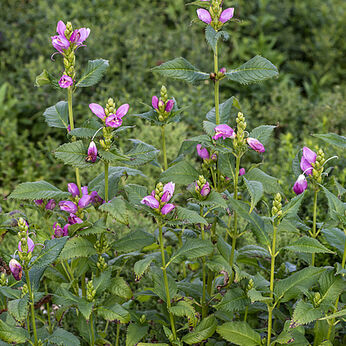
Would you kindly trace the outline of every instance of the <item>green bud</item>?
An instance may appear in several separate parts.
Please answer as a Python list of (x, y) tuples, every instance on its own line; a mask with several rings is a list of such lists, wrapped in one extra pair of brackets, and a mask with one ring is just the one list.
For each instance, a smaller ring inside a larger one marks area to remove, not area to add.
[(8, 281), (5, 274), (6, 273), (2, 273), (0, 279), (0, 285), (3, 286), (7, 286)]
[(159, 121), (163, 122), (164, 121), (164, 117), (161, 115), (160, 114), (158, 118), (159, 120)]
[(143, 314), (140, 318), (140, 323), (143, 324), (146, 320), (146, 316)]

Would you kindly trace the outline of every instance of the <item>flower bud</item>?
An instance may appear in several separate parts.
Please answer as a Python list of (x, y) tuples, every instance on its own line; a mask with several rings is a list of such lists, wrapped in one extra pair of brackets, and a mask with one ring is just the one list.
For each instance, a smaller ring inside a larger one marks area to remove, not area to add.
[(200, 194), (202, 194), (200, 195), (204, 197), (208, 196), (211, 190), (210, 186), (208, 182), (206, 182), (201, 189)]
[(64, 234), (63, 230), (60, 225), (56, 222), (55, 224), (54, 222), (53, 229), (54, 233), (53, 237), (56, 238), (60, 238), (64, 236)]
[(300, 174), (298, 178), (293, 187), (293, 191), (298, 195), (304, 192), (307, 188), (308, 184), (306, 179), (304, 175), (305, 174)]
[(27, 250), (26, 252), (28, 253), (33, 251), (35, 247), (35, 245), (33, 241), (30, 237), (25, 238), (27, 239), (23, 238), (18, 244), (18, 250), (19, 252), (23, 252), (24, 249), (27, 248)]
[(46, 210), (53, 210), (56, 206), (56, 201), (54, 199), (50, 199), (47, 203), (45, 207)]
[(174, 100), (172, 99), (167, 101), (165, 110), (168, 114), (169, 113), (172, 111), (174, 104)]
[(162, 207), (161, 212), (161, 214), (164, 215), (166, 215), (172, 211), (175, 207), (175, 205), (173, 204), (166, 204)]
[(210, 157), (208, 150), (206, 148), (202, 148), (202, 145), (201, 144), (197, 144), (196, 148), (197, 150), (197, 152), (199, 156), (200, 157), (205, 160), (208, 160)]
[(254, 150), (259, 153), (261, 153), (265, 152), (265, 148), (262, 143), (258, 140), (254, 138), (248, 137), (247, 140), (248, 145)]
[(43, 202), (45, 202), (41, 199), (37, 200), (34, 200), (35, 205), (38, 206), (42, 206)]
[(245, 175), (246, 173), (245, 168), (240, 168), (239, 171), (239, 176)]
[(92, 162), (92, 163), (96, 162), (98, 153), (96, 145), (94, 141), (91, 141), (88, 150), (88, 156), (87, 158), (88, 162)]
[(68, 183), (68, 190), (71, 194), (73, 198), (74, 197), (79, 196), (80, 192), (78, 186), (74, 183)]
[(20, 281), (22, 277), (22, 267), (18, 261), (14, 259), (11, 259), (9, 263), (9, 267), (14, 278), (18, 281)]

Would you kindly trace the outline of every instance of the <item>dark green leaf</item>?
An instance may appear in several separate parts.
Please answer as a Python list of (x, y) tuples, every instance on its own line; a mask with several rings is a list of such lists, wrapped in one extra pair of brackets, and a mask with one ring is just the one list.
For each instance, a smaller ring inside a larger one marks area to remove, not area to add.
[(217, 33), (211, 25), (209, 25), (206, 27), (205, 34), (206, 40), (207, 42), (213, 50), (215, 52), (218, 40), (222, 37), (224, 41), (227, 41), (229, 38), (229, 34), (225, 31), (218, 31)]
[(102, 205), (99, 209), (108, 213), (117, 221), (122, 224), (127, 225), (129, 224), (128, 213), (128, 212), (125, 201), (120, 197), (115, 197), (109, 202)]
[(146, 335), (149, 328), (149, 326), (145, 326), (136, 324), (130, 324), (127, 329), (126, 340), (126, 346), (130, 346), (137, 345), (138, 342)]
[(277, 126), (267, 125), (262, 125), (258, 127), (257, 127), (250, 132), (249, 137), (258, 139), (265, 147), (269, 142), (269, 140), (273, 132), (273, 131), (276, 127)]
[(246, 346), (254, 346), (261, 345), (261, 339), (260, 334), (256, 332), (245, 322), (229, 322), (217, 327), (217, 333), (221, 335), (222, 338), (233, 343), (237, 345)]
[(164, 172), (160, 175), (160, 181), (165, 182), (163, 183), (172, 181), (177, 184), (181, 184), (185, 185), (189, 184), (198, 179), (199, 175), (199, 172), (192, 166), (187, 162), (186, 161), (182, 161), (170, 167)]
[(202, 342), (212, 336), (215, 332), (217, 326), (217, 322), (215, 316), (211, 315), (206, 318), (203, 319), (195, 329), (194, 331), (188, 333), (183, 336), (182, 341), (190, 345)]
[(88, 63), (86, 71), (84, 73), (79, 81), (77, 82), (76, 87), (87, 87), (92, 86), (98, 83), (107, 69), (109, 65), (109, 61), (107, 60), (102, 59), (99, 59), (95, 60), (89, 60)]
[(331, 144), (344, 149), (346, 148), (346, 137), (338, 135), (334, 133), (330, 133), (326, 134), (314, 134), (313, 136), (318, 138), (321, 139), (329, 144)]
[(67, 129), (68, 125), (69, 125), (68, 114), (68, 103), (64, 101), (60, 101), (55, 105), (51, 107), (47, 108), (43, 114), (45, 118), (46, 123), (51, 127), (62, 128)]
[(316, 239), (305, 236), (304, 236), (299, 239), (291, 244), (288, 245), (284, 248), (291, 251), (307, 253), (329, 253), (333, 254), (333, 251), (330, 250), (323, 245)]
[(155, 240), (154, 236), (146, 232), (138, 230), (139, 231), (132, 232), (120, 239), (115, 243), (115, 247), (117, 251), (122, 252), (129, 252), (137, 250), (141, 250), (141, 249), (154, 243), (156, 241)]

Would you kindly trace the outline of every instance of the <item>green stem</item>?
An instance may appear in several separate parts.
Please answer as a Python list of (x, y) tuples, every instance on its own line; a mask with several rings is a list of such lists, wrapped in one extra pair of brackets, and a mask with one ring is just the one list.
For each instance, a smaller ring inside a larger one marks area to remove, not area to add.
[(86, 290), (85, 277), (85, 273), (84, 273), (81, 278), (81, 283), (82, 295), (85, 299), (86, 297)]
[[(47, 306), (48, 323), (48, 328), (50, 335), (53, 331), (51, 322), (50, 309), (50, 305), (48, 301)], [(48, 290), (46, 280), (44, 280), (45, 292), (46, 295), (48, 295)]]
[[(219, 105), (219, 80), (215, 80), (214, 86), (215, 102), (215, 109), (216, 125), (218, 125), (220, 124)], [(214, 73), (217, 74), (219, 69), (218, 68), (218, 45), (216, 42), (216, 45), (214, 55)]]
[[(73, 91), (72, 87), (69, 87), (68, 90), (68, 110), (70, 129), (72, 130), (74, 129), (74, 125), (73, 110), (72, 106), (73, 104)], [(79, 189), (81, 192), (81, 186), (80, 177), (79, 168), (75, 168), (76, 182)], [(76, 139), (73, 135), (72, 140), (73, 141), (77, 140)]]
[(247, 321), (248, 311), (248, 307), (247, 305), (245, 309), (244, 319), (245, 323)]
[[(202, 318), (204, 318), (207, 316), (208, 312), (208, 308), (206, 304), (206, 259), (204, 255), (202, 258), (202, 261), (203, 284), (202, 291)], [(205, 239), (205, 235), (204, 226), (205, 225), (201, 224), (201, 237), (203, 241)], [(203, 218), (203, 208), (201, 205), (200, 210), (200, 214)]]
[(176, 331), (174, 318), (171, 312), (170, 311), (171, 305), (171, 301), (169, 289), (168, 279), (166, 269), (165, 251), (163, 241), (163, 237), (162, 226), (161, 222), (158, 222), (159, 230), (159, 240), (161, 253), (162, 263), (162, 268), (164, 280), (165, 290), (166, 293), (167, 307), (169, 314), (172, 332), (173, 334), (173, 339), (176, 340)]
[[(313, 211), (313, 222), (312, 237), (315, 238), (317, 237), (316, 228), (317, 210), (317, 198), (318, 190), (315, 190), (314, 194)], [(314, 266), (315, 262), (315, 253), (313, 253), (312, 256), (312, 260), (311, 265)]]
[(109, 170), (109, 163), (107, 162), (104, 163), (105, 179), (105, 201), (108, 202), (109, 196), (108, 197), (109, 190), (108, 186)]
[(35, 345), (38, 345), (38, 341), (36, 327), (35, 315), (34, 300), (34, 294), (31, 285), (30, 280), (29, 273), (28, 269), (25, 270), (26, 280), (27, 284), (29, 293), (31, 310), (32, 324), (33, 333), (34, 335)]
[(161, 125), (161, 130), (162, 148), (163, 155), (164, 167), (165, 172), (168, 168), (167, 158), (166, 147), (165, 129), (165, 125), (163, 125), (162, 127)]
[(117, 324), (116, 339), (116, 344), (114, 345), (119, 346), (120, 334), (120, 324)]
[(90, 345), (93, 346), (95, 345), (95, 335), (93, 323), (93, 314), (91, 311), (89, 323), (90, 323), (91, 336), (91, 340)]
[[(178, 238), (179, 248), (181, 248), (183, 246), (182, 237), (183, 232), (184, 228), (181, 233), (178, 234)], [(183, 270), (183, 277), (186, 278), (187, 276), (186, 267), (185, 260), (182, 264)]]
[(270, 346), (271, 340), (272, 321), (272, 313), (274, 308), (268, 305), (268, 331), (267, 342), (267, 346)]

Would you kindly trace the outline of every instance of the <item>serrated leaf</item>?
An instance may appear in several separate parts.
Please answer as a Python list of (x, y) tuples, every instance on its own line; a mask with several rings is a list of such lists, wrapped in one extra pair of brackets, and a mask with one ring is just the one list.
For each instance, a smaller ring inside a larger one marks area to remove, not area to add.
[(136, 139), (130, 139), (130, 140), (133, 144), (133, 148), (125, 154), (127, 158), (128, 156), (129, 160), (124, 163), (130, 166), (140, 166), (146, 164), (155, 160), (158, 155), (160, 151), (153, 146)]
[(258, 181), (253, 181), (247, 180), (244, 176), (244, 181), (248, 191), (250, 195), (251, 201), (251, 206), (249, 212), (250, 214), (261, 199), (263, 196), (264, 192), (262, 183)]
[(222, 271), (223, 271), (227, 272), (229, 276), (232, 274), (232, 269), (230, 265), (223, 256), (219, 255), (213, 255), (211, 259), (210, 257), (206, 262), (207, 268), (214, 272), (219, 273)]
[(43, 115), (48, 126), (58, 128), (62, 128), (67, 129), (68, 125), (69, 125), (68, 114), (68, 103), (64, 101), (61, 101), (56, 104), (46, 109)]
[(225, 200), (220, 193), (219, 193), (215, 191), (211, 191), (211, 192), (206, 199), (202, 201), (198, 201), (198, 204), (205, 206), (216, 206), (225, 209), (227, 208), (227, 204)]
[(321, 289), (321, 300), (322, 304), (327, 305), (329, 308), (330, 304), (331, 304), (335, 302), (336, 297), (337, 297), (341, 294), (346, 291), (346, 282), (339, 276), (335, 276), (335, 274), (333, 270), (328, 270), (323, 273), (322, 274), (319, 280), (320, 285)]
[(23, 200), (48, 199), (61, 199), (70, 196), (70, 193), (64, 192), (49, 183), (45, 181), (38, 181), (36, 182), (29, 182), (23, 183), (18, 185), (8, 198)]
[(327, 134), (314, 134), (313, 136), (318, 138), (321, 139), (329, 144), (345, 149), (346, 147), (346, 137), (338, 135), (334, 133), (329, 133)]
[(133, 294), (131, 289), (130, 287), (125, 280), (121, 277), (116, 277), (112, 279), (111, 288), (111, 293), (127, 300), (131, 298)]
[(178, 206), (177, 208), (176, 206), (177, 216), (178, 220), (182, 220), (183, 221), (187, 224), (194, 224), (198, 223), (206, 225), (208, 224), (208, 222), (196, 212), (192, 210), (182, 207)]
[[(224, 124), (234, 120), (239, 112), (241, 112), (241, 107), (239, 102), (238, 99), (233, 96), (227, 100), (223, 103), (219, 105), (219, 107), (220, 123)], [(213, 123), (216, 123), (215, 107), (208, 112), (206, 116), (207, 120), (208, 120)]]
[(340, 200), (333, 194), (327, 189), (323, 186), (322, 187), (322, 188), (327, 198), (328, 202), (328, 209), (330, 217), (335, 220), (338, 220), (346, 224), (346, 203), (344, 203)]
[(30, 338), (30, 337), (27, 331), (23, 328), (13, 326), (8, 324), (1, 320), (0, 321), (0, 340), (2, 340), (9, 343), (23, 343), (27, 342)]
[(236, 312), (244, 310), (251, 302), (244, 291), (242, 289), (238, 288), (234, 288), (228, 290), (225, 295), (220, 302), (215, 306), (217, 310), (228, 312)]
[(341, 256), (343, 255), (346, 240), (346, 236), (344, 232), (341, 230), (337, 228), (327, 228), (329, 229), (324, 228), (323, 230), (322, 228), (322, 233), (324, 236), (329, 245), (337, 249)]
[[(159, 296), (164, 302), (167, 302), (167, 298), (166, 294), (165, 285), (163, 285), (164, 279), (163, 274), (161, 269), (155, 268), (157, 269), (152, 271), (152, 280), (154, 285), (153, 292)], [(174, 279), (167, 273), (168, 285), (170, 299), (174, 298), (177, 292), (177, 285)]]
[(227, 41), (229, 38), (229, 34), (225, 31), (218, 31), (217, 33), (211, 25), (208, 25), (206, 28), (205, 33), (205, 37), (207, 42), (213, 50), (215, 52), (218, 40), (221, 38), (225, 41)]
[(244, 346), (252, 346), (261, 345), (261, 339), (260, 334), (256, 332), (245, 322), (229, 322), (217, 327), (217, 332), (220, 336), (226, 340), (231, 342), (237, 345)]
[(62, 346), (68, 345), (71, 346), (79, 346), (80, 342), (78, 338), (73, 334), (61, 328), (57, 328), (48, 338), (47, 340), (51, 343)]
[(272, 298), (263, 296), (262, 293), (254, 288), (251, 288), (247, 293), (247, 294), (251, 301), (251, 303), (257, 302), (261, 302), (268, 303), (272, 302)]
[(120, 239), (115, 243), (115, 247), (118, 252), (129, 252), (138, 250), (139, 251), (143, 248), (152, 244), (155, 242), (155, 238), (152, 234), (139, 230), (138, 231), (132, 232)]
[(98, 314), (103, 318), (108, 321), (119, 321), (119, 322), (124, 324), (129, 322), (130, 320), (130, 313), (119, 304), (117, 303), (111, 303), (111, 301), (109, 305), (102, 306), (98, 308)]
[(269, 258), (270, 256), (269, 252), (264, 248), (258, 245), (246, 245), (239, 249), (238, 250), (238, 256), (254, 257), (258, 257)]
[(27, 316), (28, 310), (28, 295), (25, 295), (24, 297), (20, 299), (10, 300), (8, 303), (8, 311), (16, 320), (20, 322), (25, 320)]
[(228, 79), (242, 84), (246, 84), (258, 82), (271, 78), (278, 76), (279, 73), (277, 68), (268, 60), (258, 55), (236, 69), (230, 71), (225, 74)]
[(282, 212), (282, 217), (293, 218), (297, 215), (298, 211), (305, 196), (305, 190), (303, 193), (293, 198), (283, 207)]
[(206, 318), (203, 319), (195, 329), (195, 330), (191, 331), (183, 336), (182, 341), (190, 345), (202, 342), (212, 336), (215, 332), (217, 325), (216, 318), (212, 315), (211, 315)]
[(294, 322), (304, 325), (316, 320), (320, 318), (323, 314), (322, 310), (318, 308), (314, 308), (314, 306), (310, 303), (308, 303), (304, 301), (299, 301), (297, 304), (293, 313), (293, 318)]
[(149, 267), (154, 259), (154, 257), (150, 256), (148, 256), (143, 259), (138, 261), (134, 264), (134, 271), (136, 276), (136, 280), (138, 280), (143, 276), (145, 272)]
[(96, 294), (100, 294), (102, 295), (106, 289), (107, 290), (111, 285), (111, 274), (112, 274), (110, 269), (106, 269), (108, 270), (102, 272), (100, 275), (93, 278), (93, 285), (96, 292)]
[(207, 135), (212, 137), (213, 135), (214, 137), (215, 132), (214, 128), (216, 127), (216, 124), (212, 122), (208, 121), (203, 121), (203, 128)]
[(95, 60), (89, 60), (88, 63), (86, 70), (79, 81), (77, 82), (76, 87), (87, 87), (92, 86), (98, 83), (109, 66), (109, 61), (107, 60), (102, 59), (99, 59)]
[(126, 346), (130, 346), (135, 345), (146, 335), (149, 328), (149, 326), (134, 324), (130, 324), (127, 329), (126, 340)]
[(185, 59), (181, 57), (175, 59), (162, 64), (159, 66), (152, 68), (152, 71), (160, 74), (161, 76), (185, 81), (193, 84), (201, 81), (209, 79), (209, 74), (199, 71), (198, 69)]
[(125, 186), (125, 190), (127, 194), (129, 202), (134, 205), (140, 205), (141, 200), (146, 196), (148, 195), (148, 192), (146, 187), (139, 185), (134, 184), (130, 184)]
[(126, 162), (131, 160), (132, 159), (122, 154), (118, 149), (114, 148), (112, 149), (107, 151), (102, 149), (99, 149), (98, 152), (99, 155), (103, 160), (104, 161), (115, 164), (119, 162)]
[(177, 304), (172, 306), (169, 310), (173, 315), (180, 317), (187, 317), (191, 324), (191, 322), (196, 319), (195, 318), (196, 312), (192, 305), (185, 301), (179, 301)]
[(257, 127), (250, 132), (249, 137), (258, 139), (265, 147), (267, 145), (272, 134), (274, 129), (276, 128), (276, 126), (268, 125), (262, 125), (258, 127)]
[(181, 184), (185, 185), (189, 184), (198, 179), (199, 175), (199, 172), (192, 166), (187, 162), (186, 161), (182, 161), (170, 167), (160, 175), (160, 180), (164, 183), (172, 181), (177, 184)]
[(64, 162), (64, 164), (74, 166), (72, 167), (83, 168), (90, 167), (94, 164), (86, 162), (87, 153), (88, 149), (81, 140), (73, 142), (64, 144), (58, 147), (54, 152), (56, 158)]
[(127, 225), (129, 224), (128, 213), (128, 212), (125, 201), (120, 197), (115, 197), (109, 202), (102, 205), (99, 209), (108, 213), (117, 221), (122, 224)]
[(68, 240), (64, 248), (59, 257), (59, 260), (66, 260), (79, 257), (89, 257), (96, 254), (96, 251), (92, 243), (86, 239), (85, 239), (81, 237), (76, 237)]
[(42, 73), (35, 78), (35, 86), (38, 87), (39, 87), (50, 84), (53, 88), (57, 89), (61, 88), (60, 87), (58, 83), (58, 79), (53, 75), (51, 73), (44, 69)]
[(69, 132), (69, 135), (72, 136), (79, 138), (92, 138), (97, 130), (90, 128), (75, 128)]
[(278, 179), (267, 174), (258, 168), (254, 168), (250, 170), (250, 171), (246, 173), (244, 177), (249, 180), (262, 182), (263, 187), (265, 192), (269, 194), (273, 194), (279, 192), (283, 191), (282, 190), (278, 182)]
[(306, 253), (329, 253), (333, 254), (333, 251), (332, 251), (327, 248), (316, 239), (308, 237), (309, 236), (304, 236), (299, 239), (291, 244), (284, 247), (286, 249), (292, 251)]
[(346, 309), (342, 309), (342, 310), (336, 312), (332, 314), (325, 317), (318, 319), (321, 320), (325, 320), (334, 319), (340, 317), (346, 316)]

